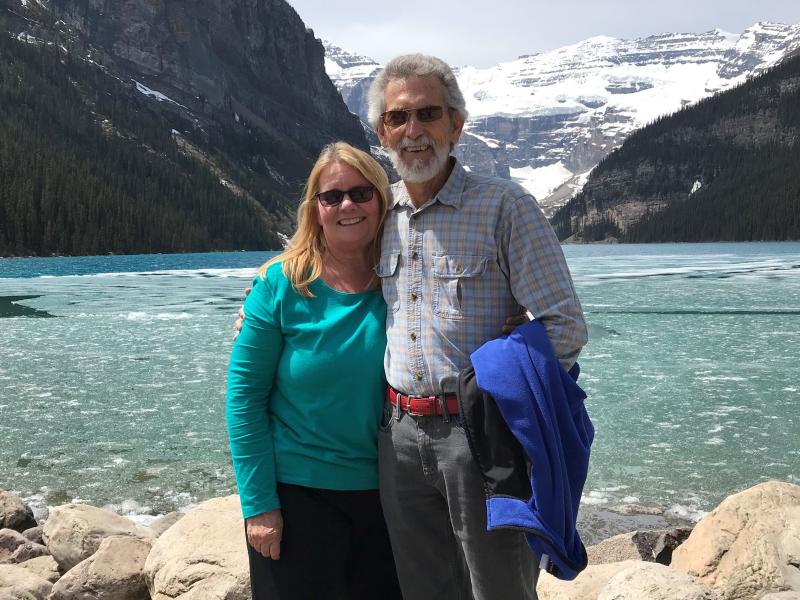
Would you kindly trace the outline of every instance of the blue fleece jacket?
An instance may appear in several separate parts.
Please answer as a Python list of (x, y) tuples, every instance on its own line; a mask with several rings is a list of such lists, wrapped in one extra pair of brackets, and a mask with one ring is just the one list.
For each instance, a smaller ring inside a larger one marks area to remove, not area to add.
[(487, 529), (506, 528), (523, 528), (528, 544), (540, 559), (546, 554), (556, 568), (548, 569), (561, 579), (573, 579), (587, 564), (586, 552), (575, 526), (580, 500), (588, 469), (590, 448), (594, 435), (594, 429), (584, 406), (586, 395), (576, 382), (579, 372), (577, 363), (568, 374), (558, 362), (544, 328), (539, 322), (534, 321), (517, 328), (509, 336), (489, 341), (470, 356), (479, 388), (493, 397), (504, 419), (515, 438), (519, 441), (532, 465), (530, 473), (532, 496), (528, 501), (506, 497), (490, 497), (487, 501)]

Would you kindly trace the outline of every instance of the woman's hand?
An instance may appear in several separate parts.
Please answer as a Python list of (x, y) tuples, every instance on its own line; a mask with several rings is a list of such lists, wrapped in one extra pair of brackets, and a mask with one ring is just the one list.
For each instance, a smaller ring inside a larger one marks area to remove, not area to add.
[(283, 521), (280, 509), (275, 509), (246, 519), (247, 540), (252, 547), (265, 557), (277, 560), (280, 558), (280, 544), (282, 537)]

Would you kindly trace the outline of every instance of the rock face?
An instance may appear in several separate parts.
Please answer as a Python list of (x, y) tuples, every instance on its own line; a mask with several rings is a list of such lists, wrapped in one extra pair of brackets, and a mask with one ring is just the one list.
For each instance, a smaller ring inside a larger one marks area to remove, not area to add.
[(288, 172), (280, 166), (290, 167), (284, 155), (299, 152), (308, 159), (314, 158), (323, 144), (336, 139), (345, 139), (365, 149), (367, 145), (358, 119), (350, 113), (325, 72), (323, 46), (305, 26), (293, 8), (283, 0), (193, 0), (177, 3), (160, 0), (127, 0), (109, 3), (102, 0), (53, 0), (50, 4), (56, 16), (78, 31), (95, 47), (103, 50), (118, 69), (142, 78), (142, 82), (201, 115), (209, 107), (223, 108), (271, 137), (277, 146), (270, 154), (271, 165), (286, 179), (305, 179), (308, 166)]
[(638, 531), (618, 535), (586, 548), (590, 564), (610, 563), (625, 560), (639, 560), (669, 565), (671, 561), (673, 550), (689, 536), (692, 528), (679, 528), (670, 530), (654, 531)]
[(689, 538), (674, 552), (672, 566), (699, 578), (706, 584), (718, 590), (723, 600), (742, 600), (760, 597), (771, 592), (800, 591), (800, 486), (777, 482), (767, 482), (729, 497), (697, 524)]
[(249, 569), (243, 523), (238, 496), (230, 496), (206, 501), (192, 511), (161, 535), (154, 544), (145, 564), (145, 575), (152, 600), (250, 600)]
[(156, 536), (149, 528), (138, 525), (126, 518), (101, 509), (86, 505), (69, 504), (54, 508), (44, 526), (43, 537), (48, 549), (61, 568), (67, 571), (96, 552), (104, 538), (116, 535), (130, 536), (150, 540)]
[(3, 600), (47, 600), (53, 584), (32, 572), (15, 565), (0, 565), (0, 597)]
[(694, 578), (682, 572), (655, 563), (638, 563), (627, 568), (614, 575), (598, 595), (596, 600), (718, 600), (715, 592), (701, 584)]
[(22, 532), (37, 525), (32, 510), (17, 496), (10, 492), (0, 490), (0, 529), (7, 528)]
[(89, 598), (101, 598), (105, 600), (141, 600), (149, 597), (143, 571), (146, 558), (151, 548), (151, 541), (125, 536), (113, 536), (104, 539), (95, 553), (66, 573), (53, 587), (49, 600), (83, 600)]

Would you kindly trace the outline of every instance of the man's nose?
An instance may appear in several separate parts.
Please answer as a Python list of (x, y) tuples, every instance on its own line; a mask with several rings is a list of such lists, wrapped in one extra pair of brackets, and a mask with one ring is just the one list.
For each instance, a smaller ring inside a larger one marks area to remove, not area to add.
[(405, 125), (405, 133), (407, 137), (414, 139), (425, 133), (424, 127), (419, 120), (415, 112), (410, 114), (408, 119)]

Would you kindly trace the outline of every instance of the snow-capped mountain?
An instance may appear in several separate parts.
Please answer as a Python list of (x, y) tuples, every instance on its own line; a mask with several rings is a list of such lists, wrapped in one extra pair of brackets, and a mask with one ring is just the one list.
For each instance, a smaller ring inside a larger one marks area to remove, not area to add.
[[(718, 30), (697, 34), (664, 34), (631, 40), (598, 36), (545, 53), (525, 56), (484, 69), (466, 66), (455, 70), (471, 115), (456, 154), (473, 171), (517, 179), (532, 192), (549, 215), (577, 192), (594, 166), (634, 130), (658, 118), (715, 93), (730, 88), (772, 66), (800, 46), (800, 25), (759, 23), (737, 35)], [(326, 49), (326, 69), (350, 109), (366, 121), (366, 89), (381, 66), (367, 57), (353, 55), (324, 41)]]

